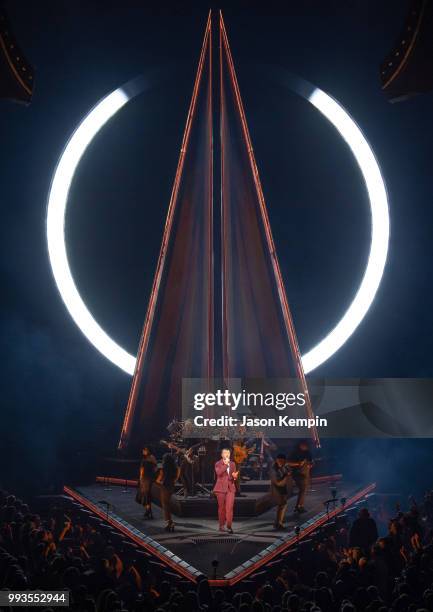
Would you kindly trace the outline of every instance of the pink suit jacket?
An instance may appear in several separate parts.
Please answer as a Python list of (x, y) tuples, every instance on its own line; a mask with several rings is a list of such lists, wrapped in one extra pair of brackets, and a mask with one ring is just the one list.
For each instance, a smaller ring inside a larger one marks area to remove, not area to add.
[(225, 493), (236, 490), (235, 483), (232, 473), (236, 471), (236, 467), (234, 462), (230, 460), (229, 469), (230, 476), (227, 472), (227, 467), (221, 458), (215, 465), (215, 471), (217, 479), (213, 490), (216, 493)]

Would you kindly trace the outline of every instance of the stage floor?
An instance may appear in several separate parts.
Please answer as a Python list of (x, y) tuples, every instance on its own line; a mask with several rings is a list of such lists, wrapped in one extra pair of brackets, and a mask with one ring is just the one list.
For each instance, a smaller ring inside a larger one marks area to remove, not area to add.
[[(275, 508), (266, 511), (259, 516), (235, 519), (233, 526), (234, 534), (226, 534), (219, 532), (216, 519), (201, 516), (193, 517), (174, 517), (176, 528), (173, 534), (164, 531), (164, 523), (160, 507), (153, 503), (154, 520), (144, 520), (143, 509), (135, 500), (135, 489), (129, 487), (125, 492), (123, 486), (99, 484), (75, 487), (75, 491), (100, 509), (106, 510), (109, 503), (109, 515), (120, 519), (135, 528), (143, 537), (147, 536), (173, 553), (192, 567), (211, 578), (221, 579), (228, 576), (233, 570), (273, 545), (279, 545), (292, 534), (297, 525), (303, 530), (305, 525), (314, 524), (318, 516), (325, 520), (323, 502), (331, 497), (330, 487), (337, 487), (337, 499), (345, 498), (349, 499), (361, 489), (353, 483), (341, 481), (337, 483), (313, 483), (311, 491), (307, 495), (306, 504), (307, 512), (299, 516), (292, 513), (296, 497), (290, 498), (286, 520), (287, 531), (282, 532), (273, 530)], [(212, 561), (218, 561), (216, 576), (212, 565)], [(216, 500), (211, 500), (215, 504), (216, 510)]]

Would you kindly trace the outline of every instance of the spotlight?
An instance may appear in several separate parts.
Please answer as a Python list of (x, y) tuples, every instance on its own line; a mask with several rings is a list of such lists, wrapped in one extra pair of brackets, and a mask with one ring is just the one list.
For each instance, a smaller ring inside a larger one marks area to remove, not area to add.
[(112, 507), (110, 503), (108, 501), (104, 500), (100, 500), (97, 502), (101, 505), (104, 505), (106, 508), (106, 517), (108, 520), (110, 509), (112, 509)]

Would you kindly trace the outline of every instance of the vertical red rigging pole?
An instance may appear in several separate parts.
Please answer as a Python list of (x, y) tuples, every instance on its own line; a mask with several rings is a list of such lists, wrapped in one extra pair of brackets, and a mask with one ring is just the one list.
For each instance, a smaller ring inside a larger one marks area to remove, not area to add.
[[(252, 172), (259, 203), (266, 238), (271, 260), (286, 329), (296, 370), (306, 402), (307, 418), (314, 418), (312, 406), (301, 358), (299, 346), (288, 302), (283, 279), (278, 260), (260, 179), (241, 97), (239, 87), (222, 14), (220, 10), (220, 65), (222, 58), (223, 46), (226, 55), (229, 71), (237, 105), (241, 120), (242, 130), (248, 152)], [(313, 438), (317, 447), (321, 446), (316, 426), (312, 428)], [(223, 329), (223, 343), (227, 333)], [(223, 327), (224, 329), (224, 309), (223, 311)], [(221, 138), (221, 147), (224, 145)]]
[(213, 173), (214, 154), (213, 149), (213, 90), (212, 73), (213, 69), (212, 46), (212, 26), (211, 11), (210, 9), (208, 19), (209, 35), (208, 33), (209, 55), (209, 69), (208, 92), (209, 105), (208, 110), (209, 140), (210, 144), (209, 189), (209, 223), (208, 227), (209, 231), (209, 243), (210, 255), (208, 259), (209, 288), (208, 305), (208, 335), (209, 341), (208, 364), (208, 379), (210, 380), (214, 374), (214, 289), (213, 246), (213, 182), (214, 178)]
[[(223, 204), (224, 164), (224, 117), (223, 106), (224, 102), (223, 87), (223, 51), (222, 30), (220, 25), (219, 30), (219, 65), (220, 87), (220, 119), (219, 123), (220, 131), (220, 186), (221, 224), (221, 237), (222, 245), (226, 244), (227, 239), (225, 229), (226, 225), (225, 220), (225, 207)], [(224, 381), (228, 381), (230, 369), (229, 366), (228, 340), (227, 309), (226, 298), (226, 284), (227, 272), (226, 251), (222, 246), (221, 251), (221, 296), (222, 318), (222, 373)]]
[[(133, 415), (143, 370), (143, 364), (147, 351), (161, 281), (170, 234), (173, 222), (180, 182), (184, 165), (185, 157), (188, 146), (192, 122), (194, 116), (200, 82), (202, 77), (207, 47), (211, 48), (211, 11), (209, 13), (191, 100), (190, 104), (176, 172), (174, 181), (159, 255), (146, 315), (138, 350), (137, 360), (119, 443), (119, 449), (124, 448), (128, 442)], [(213, 351), (209, 351), (208, 371), (211, 378), (213, 367)], [(212, 323), (212, 312), (209, 312), (209, 330)], [(210, 111), (211, 109), (211, 94), (210, 96)], [(213, 346), (213, 331), (211, 345)], [(212, 208), (212, 194), (210, 204)]]

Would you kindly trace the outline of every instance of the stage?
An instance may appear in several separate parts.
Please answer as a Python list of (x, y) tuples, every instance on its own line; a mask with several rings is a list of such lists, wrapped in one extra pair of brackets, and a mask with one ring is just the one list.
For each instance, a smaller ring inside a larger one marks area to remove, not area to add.
[[(232, 584), (260, 569), (282, 555), (304, 538), (340, 514), (365, 501), (375, 488), (374, 484), (362, 486), (347, 482), (337, 476), (314, 479), (306, 501), (307, 512), (299, 516), (292, 513), (295, 500), (293, 496), (289, 501), (285, 531), (274, 531), (273, 526), (275, 511), (268, 493), (269, 485), (267, 481), (253, 481), (243, 485), (244, 496), (235, 500), (234, 534), (219, 533), (216, 517), (216, 500), (207, 496), (181, 499), (176, 495), (173, 500), (173, 510), (183, 502), (195, 511), (196, 516), (174, 516), (176, 527), (174, 533), (164, 532), (164, 523), (160, 507), (155, 503), (153, 507), (154, 520), (143, 520), (143, 509), (135, 500), (135, 489), (132, 481), (120, 481), (116, 479), (103, 479), (92, 485), (65, 488), (66, 493), (121, 531), (136, 543), (153, 553), (167, 565), (193, 581), (201, 574), (208, 576), (214, 584)], [(251, 515), (248, 511), (253, 507), (257, 507), (256, 499), (267, 499), (262, 512)], [(331, 488), (335, 488), (337, 502), (329, 507), (329, 513), (325, 510), (324, 501), (332, 497)], [(242, 516), (244, 508), (248, 509), (247, 516)]]

